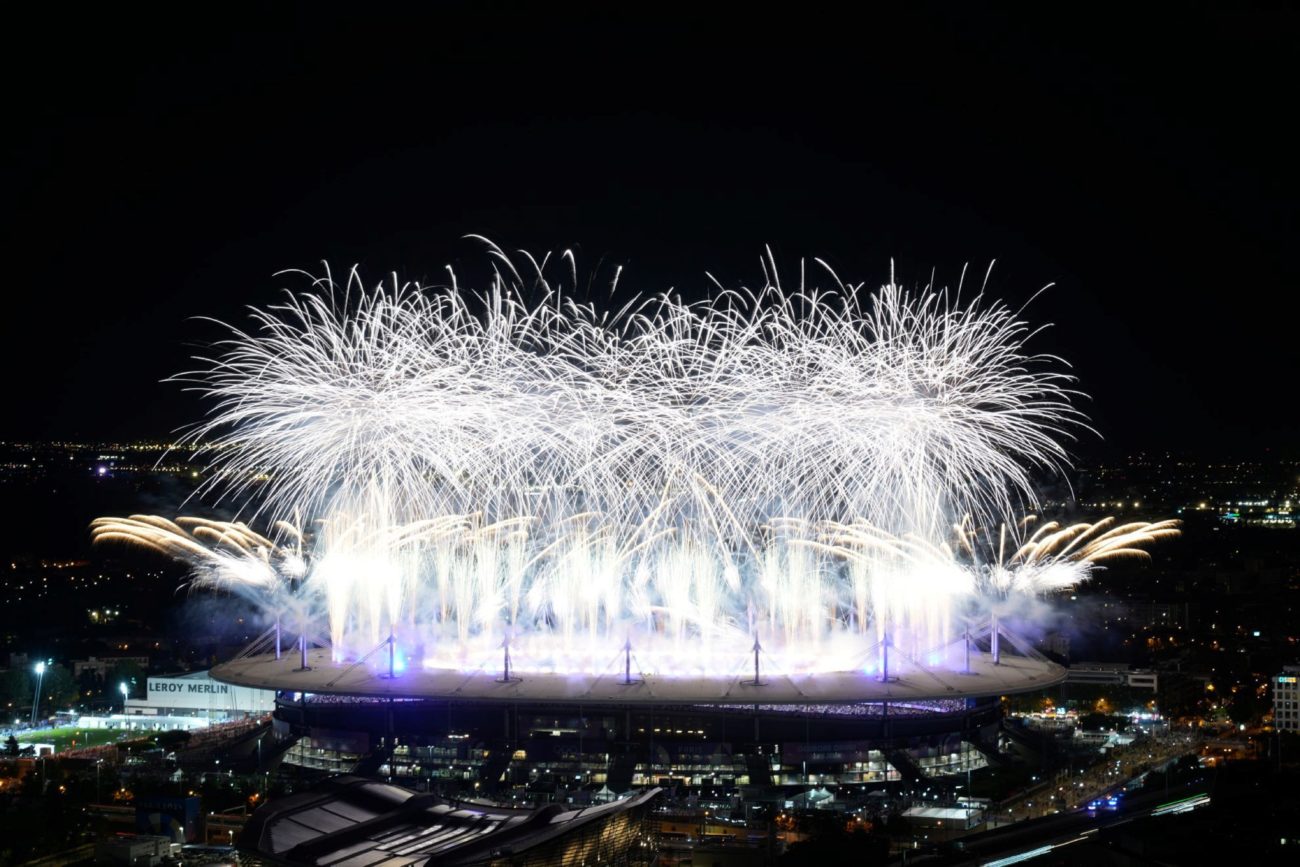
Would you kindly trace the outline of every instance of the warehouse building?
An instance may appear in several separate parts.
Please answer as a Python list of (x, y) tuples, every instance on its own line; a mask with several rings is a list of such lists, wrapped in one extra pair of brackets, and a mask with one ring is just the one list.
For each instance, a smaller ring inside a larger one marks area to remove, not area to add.
[(206, 670), (179, 674), (147, 677), (146, 697), (142, 699), (132, 698), (127, 700), (125, 709), (126, 715), (157, 716), (198, 717), (213, 722), (267, 714), (275, 709), (275, 691), (227, 684), (212, 679)]

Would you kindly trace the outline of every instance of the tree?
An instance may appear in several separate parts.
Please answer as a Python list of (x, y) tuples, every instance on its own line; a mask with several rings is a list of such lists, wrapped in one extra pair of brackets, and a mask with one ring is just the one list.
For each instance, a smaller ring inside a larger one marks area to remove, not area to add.
[(94, 669), (88, 667), (82, 670), (81, 674), (77, 677), (78, 685), (83, 694), (93, 693), (101, 690), (103, 686), (103, 677)]
[(159, 733), (155, 738), (155, 741), (159, 747), (173, 752), (184, 747), (188, 743), (191, 738), (190, 732), (184, 730), (176, 729)]
[(1233, 694), (1227, 708), (1229, 719), (1236, 724), (1248, 724), (1255, 720), (1264, 709), (1264, 704), (1253, 689), (1247, 688), (1241, 688)]
[(9, 709), (20, 707), (29, 707), (33, 697), (34, 682), (27, 668), (16, 668), (0, 672), (0, 701)]
[(113, 668), (111, 688), (115, 693), (118, 689), (117, 683), (126, 683), (132, 693), (136, 692), (136, 687), (142, 686), (146, 680), (146, 672), (138, 663), (133, 660), (124, 659), (117, 662)]
[(77, 704), (80, 699), (80, 690), (70, 671), (62, 665), (54, 664), (46, 668), (42, 685), (42, 695), (43, 709), (48, 713), (53, 713), (55, 709), (67, 708)]
[(827, 812), (800, 815), (798, 824), (801, 831), (809, 835), (811, 839), (792, 844), (777, 863), (781, 865), (815, 865), (819, 867), (861, 867), (865, 865), (886, 863), (890, 840), (888, 834), (868, 832), (869, 823), (846, 823), (843, 815)]

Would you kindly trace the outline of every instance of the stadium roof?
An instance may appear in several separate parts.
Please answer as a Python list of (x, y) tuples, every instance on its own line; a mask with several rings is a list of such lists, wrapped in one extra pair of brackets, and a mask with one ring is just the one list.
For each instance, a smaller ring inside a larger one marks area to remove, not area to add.
[(312, 791), (273, 800), (254, 812), (240, 840), (240, 848), (277, 863), (299, 865), (336, 865), (340, 867), (402, 867), (427, 864), (468, 865), (505, 857), (527, 860), (547, 860), (540, 855), (571, 842), (581, 846), (631, 846), (636, 831), (634, 825), (625, 823), (611, 832), (610, 822), (640, 812), (661, 790), (653, 789), (623, 800), (580, 809), (554, 804), (534, 809), (520, 809), (446, 799), (355, 776), (339, 776), (326, 781)]
[(368, 665), (334, 662), (327, 649), (317, 648), (308, 653), (309, 670), (300, 670), (299, 655), (290, 653), (278, 660), (271, 654), (237, 658), (212, 668), (213, 679), (239, 685), (304, 693), (511, 702), (573, 702), (623, 704), (702, 703), (715, 704), (789, 704), (919, 700), (986, 696), (1037, 690), (1063, 681), (1067, 670), (1037, 654), (1017, 655), (1003, 654), (998, 665), (987, 652), (971, 653), (971, 673), (961, 673), (899, 659), (887, 681), (869, 672), (835, 672), (795, 675), (763, 670), (760, 684), (754, 685), (752, 668), (721, 675), (678, 677), (634, 672), (630, 684), (621, 669), (603, 673), (573, 674), (525, 672), (503, 679), (500, 671), (487, 668), (467, 672), (444, 669), (409, 669), (392, 677)]

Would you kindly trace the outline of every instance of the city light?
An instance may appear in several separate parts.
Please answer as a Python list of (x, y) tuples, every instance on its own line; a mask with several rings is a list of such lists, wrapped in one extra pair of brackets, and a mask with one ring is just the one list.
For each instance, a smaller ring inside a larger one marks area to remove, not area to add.
[(33, 702), (31, 718), (31, 724), (35, 727), (38, 717), (38, 712), (40, 701), (40, 696), (43, 684), (43, 679), (47, 666), (46, 660), (41, 660), (36, 663), (34, 670), (37, 675), (37, 682)]

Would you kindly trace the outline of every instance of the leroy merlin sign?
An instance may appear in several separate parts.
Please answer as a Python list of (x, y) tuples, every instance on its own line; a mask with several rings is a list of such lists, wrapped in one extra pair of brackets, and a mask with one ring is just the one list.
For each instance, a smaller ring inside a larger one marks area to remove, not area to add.
[(138, 704), (160, 712), (175, 709), (260, 713), (274, 709), (274, 691), (229, 685), (212, 680), (205, 671), (185, 675), (156, 677), (149, 677), (147, 683), (147, 701)]
[(151, 693), (181, 693), (211, 695), (228, 695), (230, 691), (230, 685), (207, 681), (203, 682), (181, 681), (171, 681), (149, 678), (148, 690)]

